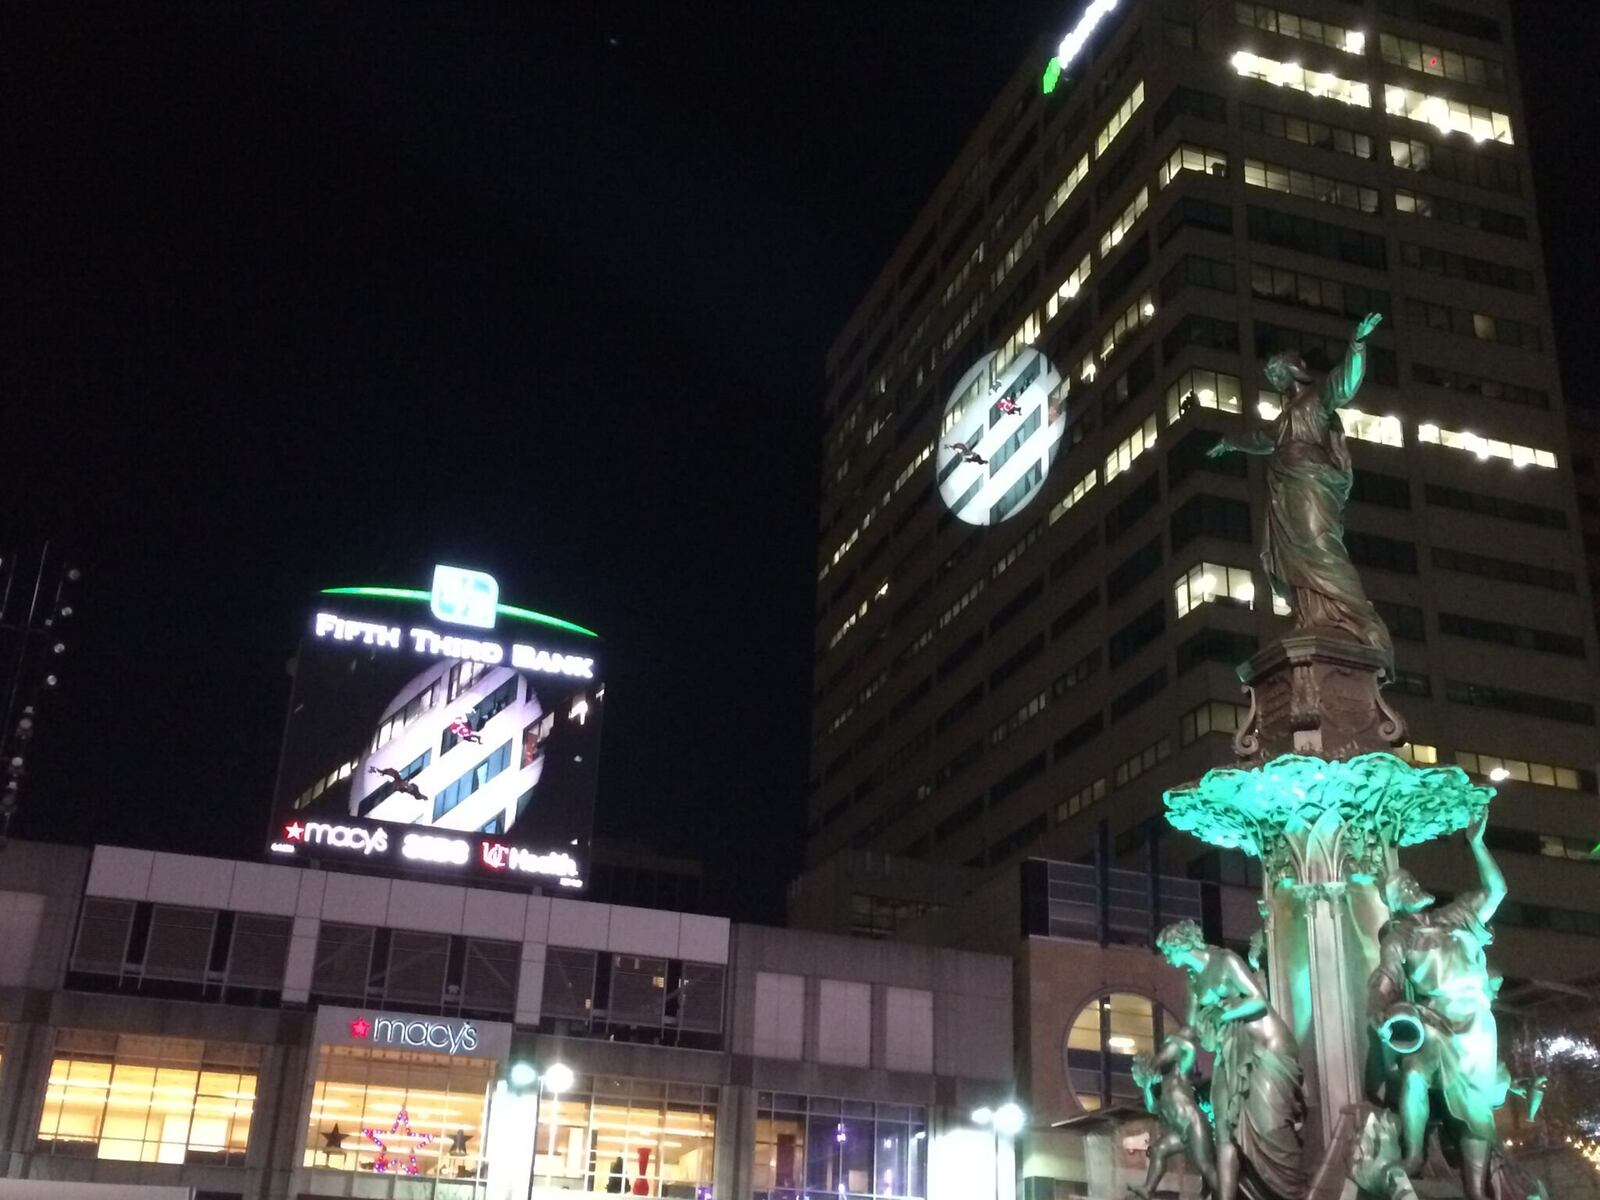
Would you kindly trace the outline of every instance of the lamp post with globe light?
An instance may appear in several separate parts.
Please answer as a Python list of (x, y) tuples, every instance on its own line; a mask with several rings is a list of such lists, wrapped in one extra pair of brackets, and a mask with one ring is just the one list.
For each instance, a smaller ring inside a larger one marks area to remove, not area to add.
[(1026, 1126), (1026, 1115), (1022, 1107), (1013, 1101), (1008, 1101), (996, 1107), (982, 1106), (974, 1110), (971, 1115), (975, 1124), (990, 1128), (993, 1136), (996, 1200), (1004, 1200), (1007, 1194), (1003, 1186), (1000, 1152), (1002, 1139), (1011, 1144)]
[[(552, 1097), (553, 1103), (558, 1106), (560, 1094), (571, 1089), (576, 1079), (575, 1073), (565, 1063), (555, 1062), (541, 1069), (533, 1063), (523, 1060), (510, 1063), (502, 1088), (508, 1088), (510, 1093), (533, 1099), (532, 1123), (534, 1135), (525, 1145), (530, 1145), (532, 1151), (527, 1166), (527, 1185), (530, 1190), (536, 1187), (537, 1129), (542, 1117), (543, 1097), (547, 1091)], [(556, 1131), (557, 1109), (553, 1108), (550, 1117), (551, 1128), (548, 1153), (553, 1160), (556, 1150)], [(547, 1183), (553, 1179), (553, 1167), (547, 1170)]]

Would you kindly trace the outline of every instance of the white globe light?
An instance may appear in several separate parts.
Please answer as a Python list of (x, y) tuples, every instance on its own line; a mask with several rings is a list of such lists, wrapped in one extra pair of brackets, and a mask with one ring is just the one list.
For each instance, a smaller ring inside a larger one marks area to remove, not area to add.
[(508, 1074), (509, 1082), (515, 1087), (527, 1087), (537, 1080), (538, 1074), (535, 1068), (530, 1064), (525, 1062), (516, 1062), (511, 1065)]
[(994, 1112), (989, 1106), (983, 1106), (973, 1110), (971, 1115), (974, 1122), (981, 1125), (989, 1125), (994, 1118)]
[(558, 1062), (551, 1065), (544, 1073), (544, 1083), (546, 1088), (553, 1093), (558, 1093), (569, 1090), (575, 1081), (575, 1073), (564, 1064)]
[(994, 1127), (1002, 1137), (1014, 1137), (1023, 1130), (1025, 1123), (1025, 1115), (1021, 1107), (1012, 1101), (999, 1107), (993, 1114)]

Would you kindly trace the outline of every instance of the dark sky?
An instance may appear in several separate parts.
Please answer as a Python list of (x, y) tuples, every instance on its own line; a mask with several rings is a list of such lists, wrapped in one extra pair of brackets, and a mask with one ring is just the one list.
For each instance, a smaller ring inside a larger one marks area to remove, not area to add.
[[(344, 582), (423, 586), (432, 561), (478, 564), (500, 577), (503, 598), (573, 618), (605, 634), (610, 686), (597, 830), (704, 857), (723, 904), (774, 919), (799, 856), (808, 745), (817, 453), (824, 348), (1032, 39), (1071, 20), (1076, 1), (824, 0), (794, 4), (542, 0), (528, 5), (13, 3), (0, 7), (0, 553), (54, 537), (86, 571), (61, 694), (46, 713), (18, 833), (250, 855), (260, 850), (289, 684), (284, 669), (314, 589)], [(1518, 6), (1547, 237), (1582, 247), (1552, 264), (1569, 395), (1596, 374), (1591, 155), (1556, 138), (1600, 126), (1592, 75), (1600, 6), (1549, 2)]]

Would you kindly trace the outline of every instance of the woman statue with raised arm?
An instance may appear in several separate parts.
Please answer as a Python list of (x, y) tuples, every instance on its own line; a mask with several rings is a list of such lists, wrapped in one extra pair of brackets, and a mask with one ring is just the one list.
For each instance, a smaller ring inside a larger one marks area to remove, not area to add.
[(1203, 1047), (1215, 1053), (1210, 1097), (1214, 1116), (1217, 1200), (1303, 1200), (1308, 1185), (1302, 1162), (1301, 1130), (1305, 1113), (1303, 1075), (1293, 1034), (1271, 1007), (1256, 977), (1238, 955), (1224, 948), (1206, 945), (1200, 927), (1190, 919), (1165, 927), (1157, 937), (1157, 948), (1170, 963), (1188, 974), (1189, 1006), (1187, 1025), (1195, 1030)]
[(1365, 593), (1343, 541), (1343, 516), (1353, 482), (1351, 461), (1337, 411), (1352, 400), (1364, 378), (1367, 355), (1366, 340), (1382, 320), (1380, 314), (1369, 314), (1359, 323), (1344, 359), (1321, 381), (1310, 373), (1302, 356), (1292, 351), (1275, 355), (1264, 368), (1268, 383), (1283, 396), (1272, 433), (1219, 441), (1209, 453), (1213, 458), (1233, 451), (1267, 457), (1269, 500), (1261, 558), (1272, 590), (1290, 604), (1296, 628), (1341, 630), (1384, 654), (1386, 675), (1393, 677), (1393, 651), (1389, 633)]

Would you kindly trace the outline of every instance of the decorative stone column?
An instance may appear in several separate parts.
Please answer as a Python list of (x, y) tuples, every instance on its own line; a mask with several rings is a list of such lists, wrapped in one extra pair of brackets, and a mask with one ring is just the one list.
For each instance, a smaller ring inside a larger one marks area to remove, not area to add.
[(1405, 738), (1405, 724), (1379, 694), (1380, 656), (1362, 645), (1312, 634), (1297, 634), (1268, 647), (1239, 669), (1252, 703), (1246, 723), (1234, 739), (1239, 766), (1209, 771), (1198, 783), (1165, 793), (1169, 824), (1214, 846), (1241, 850), (1262, 862), (1268, 984), (1272, 1005), (1296, 1035), (1306, 1076), (1306, 1163), (1314, 1197), (1354, 1194), (1345, 1174), (1359, 1129), (1358, 1108), (1373, 1092), (1376, 1049), (1367, 1018), (1367, 985), (1378, 960), (1378, 938), (1387, 914), (1377, 882), (1397, 865), (1396, 850), (1465, 829), (1489, 802), (1493, 790), (1473, 785), (1459, 767), (1414, 766), (1392, 752)]

